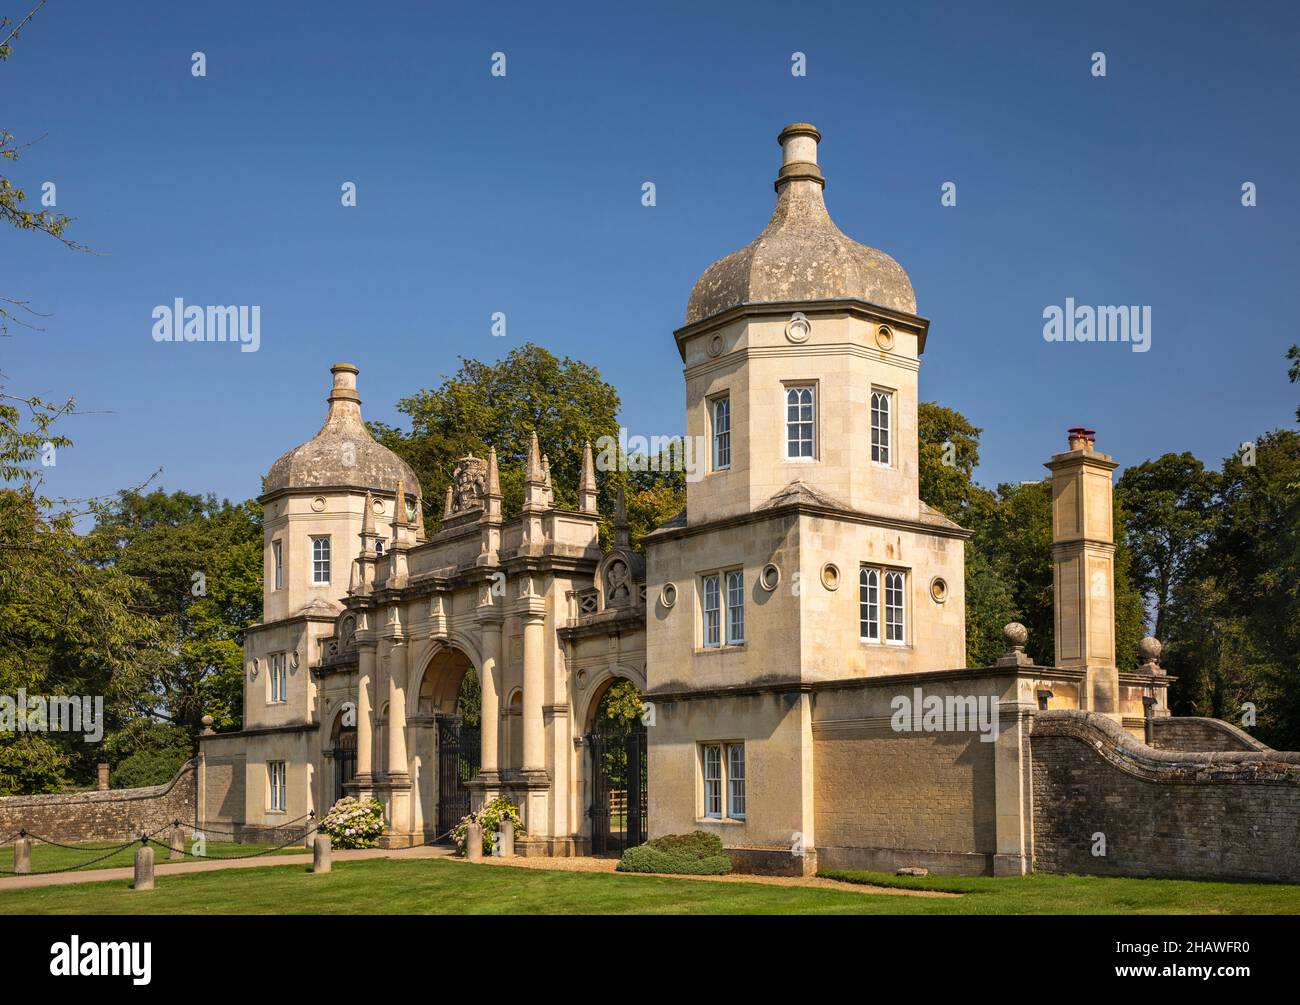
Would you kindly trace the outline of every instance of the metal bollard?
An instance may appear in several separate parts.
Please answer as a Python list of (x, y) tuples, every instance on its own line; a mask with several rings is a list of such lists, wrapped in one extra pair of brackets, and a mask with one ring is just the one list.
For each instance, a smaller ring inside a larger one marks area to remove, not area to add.
[(483, 856), (482, 827), (479, 823), (471, 823), (467, 825), (466, 840), (466, 861), (481, 861)]
[(313, 848), (313, 860), (312, 873), (327, 873), (331, 871), (331, 856), (332, 844), (330, 836), (326, 834), (319, 834), (314, 837)]

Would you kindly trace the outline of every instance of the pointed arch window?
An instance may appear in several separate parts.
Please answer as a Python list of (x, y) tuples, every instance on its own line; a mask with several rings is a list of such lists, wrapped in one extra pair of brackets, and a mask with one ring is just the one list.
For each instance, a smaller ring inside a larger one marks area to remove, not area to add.
[(872, 568), (861, 568), (860, 573), (860, 637), (862, 641), (880, 642), (879, 575), (879, 570)]

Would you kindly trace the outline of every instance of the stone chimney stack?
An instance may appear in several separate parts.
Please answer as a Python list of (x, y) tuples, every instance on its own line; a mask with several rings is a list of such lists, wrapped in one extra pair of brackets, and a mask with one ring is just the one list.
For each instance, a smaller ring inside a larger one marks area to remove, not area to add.
[(1088, 673), (1080, 693), (1080, 707), (1107, 715), (1121, 723), (1120, 692), (1115, 650), (1114, 543), (1112, 496), (1112, 472), (1119, 466), (1111, 457), (1095, 449), (1095, 431), (1081, 427), (1069, 429), (1069, 450), (1053, 456), (1045, 465), (1052, 473), (1052, 503), (1056, 666), (1084, 669)]

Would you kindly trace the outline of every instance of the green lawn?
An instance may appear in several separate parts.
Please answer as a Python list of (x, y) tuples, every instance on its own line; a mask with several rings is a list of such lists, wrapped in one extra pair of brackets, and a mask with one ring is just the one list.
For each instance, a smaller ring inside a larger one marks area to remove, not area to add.
[(904, 897), (802, 887), (712, 882), (669, 877), (548, 871), (433, 860), (370, 860), (337, 863), (329, 875), (312, 875), (301, 865), (158, 877), (154, 891), (135, 893), (122, 881), (0, 892), (0, 915), (46, 913), (77, 914), (232, 913), (301, 914), (787, 914), (1182, 913), (1300, 913), (1300, 887), (1244, 884), (1049, 876), (1014, 878), (939, 878), (903, 881), (891, 876), (855, 873), (857, 880), (964, 891), (958, 898)]
[[(35, 842), (32, 849), (32, 873), (54, 871), (109, 868), (133, 866), (135, 853), (139, 846), (137, 842), (110, 855), (110, 850), (124, 842), (100, 842), (61, 847)], [(207, 856), (212, 858), (253, 854), (275, 848), (272, 844), (242, 844), (208, 841), (205, 851)], [(0, 877), (5, 876), (14, 869), (13, 845), (0, 846)], [(306, 850), (301, 841), (287, 847), (281, 852), (271, 850), (270, 854), (301, 853)], [(154, 844), (155, 863), (169, 861), (169, 851)], [(193, 852), (193, 842), (187, 840), (187, 850)]]

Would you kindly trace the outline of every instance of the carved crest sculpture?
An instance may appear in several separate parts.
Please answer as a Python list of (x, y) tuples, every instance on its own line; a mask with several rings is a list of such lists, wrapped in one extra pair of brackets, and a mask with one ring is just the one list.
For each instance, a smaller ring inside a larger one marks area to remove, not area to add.
[(488, 462), (471, 454), (458, 460), (453, 473), (451, 507), (452, 514), (483, 508), (487, 486)]

